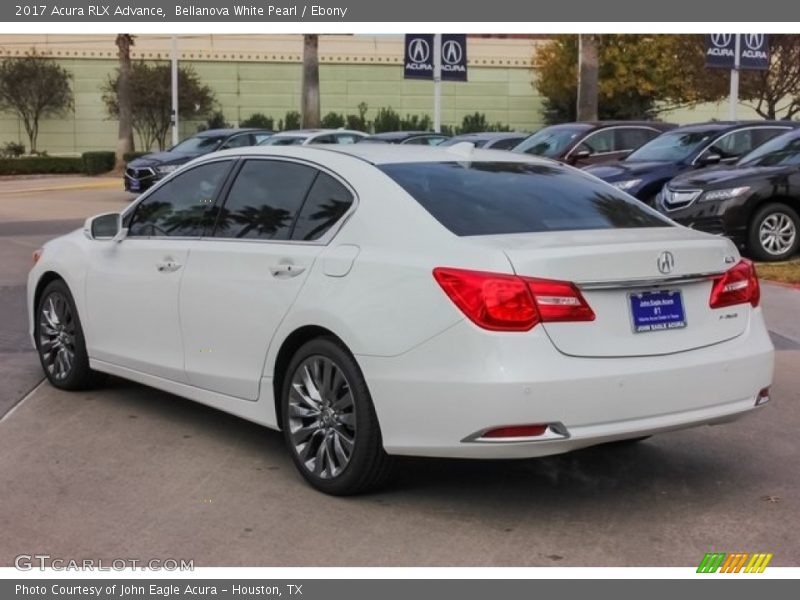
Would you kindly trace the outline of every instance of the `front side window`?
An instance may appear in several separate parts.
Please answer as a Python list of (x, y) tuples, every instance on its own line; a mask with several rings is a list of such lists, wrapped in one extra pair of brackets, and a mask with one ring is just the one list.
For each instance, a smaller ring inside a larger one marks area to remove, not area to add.
[(249, 160), (244, 163), (231, 187), (224, 205), (220, 209), (214, 237), (289, 240), (294, 221), (317, 174), (316, 169), (293, 162), (269, 160)]
[(635, 199), (588, 175), (559, 165), (506, 162), (422, 162), (387, 164), (378, 167), (403, 188), (445, 227), (458, 236), (487, 235), (558, 231), (671, 226), (671, 222)]
[(512, 150), (517, 152), (550, 157), (560, 156), (569, 146), (575, 142), (577, 138), (585, 132), (587, 128), (582, 126), (568, 125), (556, 125), (543, 128), (526, 139)]
[(249, 146), (253, 144), (252, 137), (250, 133), (236, 135), (230, 138), (223, 144), (222, 149), (236, 148)]
[(137, 204), (128, 224), (128, 237), (166, 236), (202, 236), (205, 227), (210, 225), (211, 207), (230, 167), (231, 161), (217, 161), (195, 167), (174, 177), (157, 188)]
[(596, 154), (609, 153), (615, 151), (615, 131), (612, 129), (606, 129), (593, 134), (587, 137), (579, 146), (579, 150), (587, 150), (592, 154)]

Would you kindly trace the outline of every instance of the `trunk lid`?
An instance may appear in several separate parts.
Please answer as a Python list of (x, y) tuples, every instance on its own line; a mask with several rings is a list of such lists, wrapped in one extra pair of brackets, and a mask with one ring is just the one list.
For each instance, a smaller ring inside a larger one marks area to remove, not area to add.
[[(739, 260), (737, 251), (729, 240), (677, 227), (639, 229), (617, 229), (494, 236), (471, 239), (503, 250), (517, 275), (569, 281), (576, 283), (597, 317), (591, 322), (549, 322), (542, 325), (558, 350), (565, 354), (582, 357), (652, 356), (686, 351), (719, 343), (741, 335), (746, 330), (751, 305), (745, 304), (719, 309), (710, 309), (709, 302), (713, 281), (709, 275), (726, 271)], [(652, 306), (660, 306), (657, 310), (671, 312), (670, 327), (684, 321), (685, 325), (636, 333), (635, 323), (642, 328), (643, 319), (651, 319)], [(672, 255), (671, 265), (659, 266), (666, 253)], [(682, 311), (676, 303), (679, 294)]]

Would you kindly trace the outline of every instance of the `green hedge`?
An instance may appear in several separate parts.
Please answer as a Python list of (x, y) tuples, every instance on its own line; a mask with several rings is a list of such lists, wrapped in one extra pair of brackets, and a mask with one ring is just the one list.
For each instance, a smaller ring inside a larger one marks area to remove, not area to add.
[(84, 160), (80, 157), (60, 157), (36, 156), (34, 157), (26, 157), (6, 159), (0, 159), (0, 175), (54, 174), (79, 173), (84, 173)]
[(97, 151), (93, 152), (86, 152), (82, 154), (83, 166), (84, 172), (88, 175), (95, 175), (108, 172), (114, 168), (115, 158), (115, 153), (111, 151)]

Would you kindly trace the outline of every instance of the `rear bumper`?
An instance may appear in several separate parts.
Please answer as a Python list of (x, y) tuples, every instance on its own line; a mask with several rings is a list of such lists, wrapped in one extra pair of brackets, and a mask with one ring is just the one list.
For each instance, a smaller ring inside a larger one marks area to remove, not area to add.
[[(605, 442), (732, 420), (755, 409), (758, 392), (772, 383), (774, 350), (758, 308), (742, 336), (710, 347), (663, 356), (594, 359), (570, 357), (557, 352), (541, 327), (522, 335), (488, 333), (465, 321), (401, 356), (386, 357), (357, 356), (372, 393), (387, 452), (392, 454), (473, 458), (522, 458), (557, 454)], [(487, 428), (539, 423), (556, 424), (556, 434), (523, 441), (468, 441)]]

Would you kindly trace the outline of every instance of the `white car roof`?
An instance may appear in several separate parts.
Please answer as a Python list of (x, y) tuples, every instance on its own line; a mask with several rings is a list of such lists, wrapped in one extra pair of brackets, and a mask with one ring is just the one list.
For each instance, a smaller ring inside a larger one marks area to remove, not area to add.
[(553, 165), (555, 161), (520, 153), (514, 153), (501, 150), (479, 149), (469, 142), (465, 142), (446, 147), (393, 144), (360, 144), (313, 146), (314, 147), (349, 155), (359, 158), (375, 165), (382, 164), (420, 162), (484, 161), (491, 162), (512, 162)]
[(365, 136), (363, 132), (341, 129), (314, 129), (312, 130), (294, 130), (278, 132), (274, 134), (270, 137), (282, 137), (305, 138), (313, 137), (319, 135), (325, 135), (333, 133), (350, 134)]
[(374, 165), (389, 164), (393, 163), (473, 161), (525, 163), (529, 164), (554, 165), (561, 164), (546, 158), (501, 150), (483, 149), (474, 148), (473, 144), (466, 142), (447, 147), (389, 144), (313, 144), (302, 146), (259, 145), (219, 151), (200, 158), (218, 157), (226, 155), (241, 156), (281, 156), (317, 160), (324, 159), (324, 154), (333, 153), (349, 156)]

